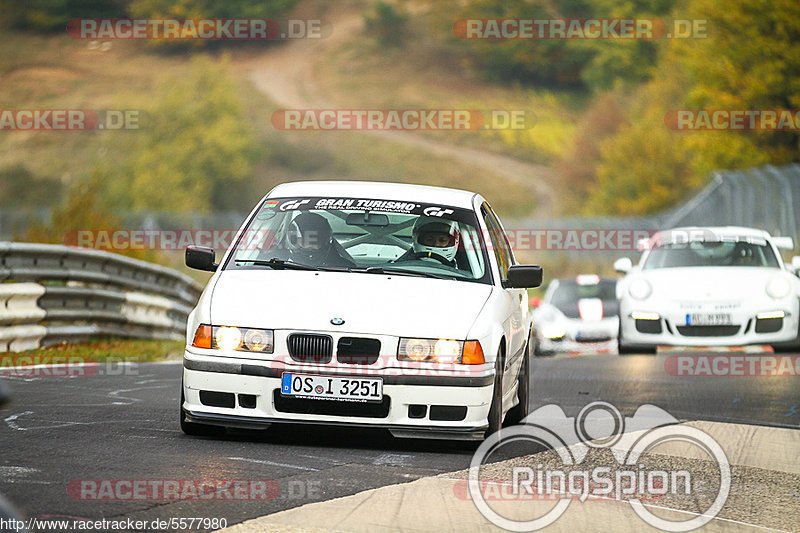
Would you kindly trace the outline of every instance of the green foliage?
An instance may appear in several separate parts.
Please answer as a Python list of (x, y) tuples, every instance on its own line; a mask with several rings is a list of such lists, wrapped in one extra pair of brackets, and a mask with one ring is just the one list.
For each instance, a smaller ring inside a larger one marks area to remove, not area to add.
[(373, 15), (364, 15), (364, 22), (365, 32), (376, 39), (379, 45), (385, 48), (400, 47), (406, 37), (407, 29), (408, 15), (402, 12), (392, 4), (382, 1), (378, 1), (373, 5)]
[(227, 0), (223, 1), (211, 0), (0, 0), (0, 21), (15, 28), (41, 32), (63, 31), (70, 20), (81, 18), (149, 18), (153, 19), (174, 18), (281, 18), (296, 4), (296, 0)]
[[(260, 18), (277, 19), (286, 14), (296, 2), (296, 0), (226, 0), (222, 1), (214, 0), (132, 0), (128, 10), (132, 18), (161, 19), (235, 18), (237, 19)], [(188, 41), (178, 40), (166, 40), (156, 39), (146, 43), (151, 47), (166, 51), (180, 51), (205, 47), (212, 42), (216, 44), (225, 43), (229, 46), (238, 41), (210, 41), (198, 39)]]
[[(88, 182), (77, 185), (70, 190), (63, 203), (52, 209), (49, 223), (33, 221), (29, 225), (27, 231), (22, 240), (29, 242), (61, 244), (71, 244), (75, 242), (71, 237), (78, 231), (112, 231), (122, 228), (121, 221), (111, 212), (109, 206), (103, 203), (98, 194), (106, 177), (97, 171)], [(115, 250), (109, 241), (109, 246), (97, 248), (145, 260), (153, 260), (155, 252), (143, 250)]]
[(222, 1), (214, 0), (132, 0), (129, 7), (130, 16), (141, 18), (237, 18), (279, 18), (295, 5), (296, 0), (226, 0)]
[(122, 196), (131, 199), (133, 208), (179, 211), (208, 211), (216, 207), (225, 207), (226, 192), (229, 187), (248, 178), (252, 172), (252, 165), (257, 155), (257, 142), (254, 129), (244, 114), (242, 105), (237, 95), (237, 88), (231, 77), (227, 59), (215, 60), (205, 56), (192, 57), (188, 73), (182, 76), (167, 73), (156, 88), (154, 101), (145, 109), (147, 117), (146, 125), (137, 132), (137, 139), (130, 165), (127, 189)]
[[(492, 80), (504, 82), (519, 81), (547, 87), (573, 87), (581, 84), (581, 70), (591, 59), (592, 51), (573, 49), (567, 40), (515, 40), (499, 41), (478, 39), (461, 41), (463, 45), (469, 49), (473, 57), (473, 63)], [(564, 0), (555, 5), (547, 0), (477, 0), (463, 5), (455, 5), (450, 13), (451, 23), (457, 19), (488, 18), (542, 19), (579, 17), (586, 17), (590, 7), (589, 0)]]
[(17, 164), (9, 167), (0, 169), (0, 205), (7, 206), (33, 205), (54, 201), (59, 197), (62, 187), (60, 182), (50, 179), (39, 179), (22, 164)]
[(797, 76), (800, 66), (800, 4), (788, 0), (722, 3), (711, 0), (688, 0), (686, 5), (675, 11), (674, 18), (707, 19), (711, 24), (711, 35), (705, 39), (671, 40), (660, 59), (655, 76), (640, 90), (627, 111), (627, 120), (631, 123), (601, 144), (601, 157), (594, 171), (598, 185), (587, 206), (589, 212), (615, 214), (643, 214), (661, 210), (684, 198), (702, 184), (709, 173), (719, 169), (740, 169), (769, 163), (778, 164), (800, 159), (800, 135), (796, 132), (744, 131), (672, 131), (665, 124), (665, 115), (672, 109), (796, 109), (800, 104), (800, 81)]
[[(608, 90), (617, 87), (630, 87), (649, 80), (656, 68), (664, 41), (640, 39), (626, 39), (612, 40), (575, 40), (569, 42), (569, 49), (574, 50), (581, 50), (591, 54), (591, 58), (581, 69), (581, 79), (588, 88), (596, 92)], [(669, 14), (677, 0), (629, 0), (622, 2), (618, 0), (589, 0), (591, 5), (591, 16), (599, 18), (640, 19), (662, 19)]]
[[(687, 93), (686, 105), (693, 108), (764, 109), (800, 109), (800, 3), (792, 0), (756, 0), (745, 2), (721, 3), (710, 0), (693, 0), (689, 6), (689, 17), (709, 19), (711, 28), (711, 37), (696, 42), (676, 41), (674, 53), (680, 58), (693, 82)], [(800, 132), (745, 133), (740, 135), (770, 156), (772, 162), (781, 163), (798, 159), (800, 144)]]
[(64, 31), (68, 22), (73, 19), (82, 18), (112, 18), (125, 16), (125, 7), (129, 0), (0, 0), (0, 15), (4, 23), (16, 28), (42, 32)]
[(557, 166), (557, 172), (561, 179), (559, 185), (563, 195), (563, 209), (568, 211), (580, 210), (596, 186), (596, 168), (602, 159), (601, 154), (601, 144), (617, 133), (627, 120), (624, 106), (625, 94), (604, 93), (595, 99), (580, 119), (574, 138), (565, 143), (569, 147)]
[[(660, 45), (658, 41), (627, 39), (616, 40), (606, 39), (521, 39), (517, 40), (466, 40), (460, 42), (472, 53), (472, 63), (491, 79), (504, 82), (515, 81), (546, 87), (573, 88), (588, 88), (598, 92), (622, 85), (632, 85), (649, 79), (657, 63)], [(448, 3), (449, 10), (441, 9), (439, 18), (453, 20), (463, 18), (559, 19), (658, 18), (668, 14), (676, 0), (629, 0), (622, 2), (615, 0), (565, 0), (555, 3), (548, 0), (475, 0), (467, 3)]]

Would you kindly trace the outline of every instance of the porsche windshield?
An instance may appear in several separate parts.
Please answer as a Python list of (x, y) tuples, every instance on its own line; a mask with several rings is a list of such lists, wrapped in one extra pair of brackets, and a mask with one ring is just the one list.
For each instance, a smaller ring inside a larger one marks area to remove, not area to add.
[(310, 267), (314, 269), (424, 276), (490, 283), (483, 240), (473, 211), (461, 208), (382, 199), (305, 197), (301, 198), (268, 198), (261, 205), (240, 237), (224, 268), (244, 269), (263, 268), (296, 268)]
[(766, 267), (781, 268), (773, 251), (766, 241), (732, 241), (697, 241), (670, 243), (664, 243), (650, 252), (643, 267), (643, 270), (663, 268), (709, 266), (718, 266)]

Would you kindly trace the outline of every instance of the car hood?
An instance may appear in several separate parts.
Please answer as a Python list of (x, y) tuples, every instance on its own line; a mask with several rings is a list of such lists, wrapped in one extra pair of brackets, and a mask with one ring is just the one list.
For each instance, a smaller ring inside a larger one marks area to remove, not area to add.
[(645, 278), (651, 283), (653, 292), (651, 298), (667, 300), (689, 300), (695, 302), (729, 300), (766, 296), (765, 290), (768, 282), (773, 276), (781, 274), (781, 270), (775, 268), (745, 267), (686, 267), (682, 268), (667, 268), (644, 271), (635, 276)]
[[(211, 319), (214, 324), (275, 329), (292, 329), (317, 331), (334, 330), (341, 333), (377, 334), (416, 337), (464, 339), (492, 291), (491, 285), (467, 282), (392, 275), (280, 270), (263, 270), (223, 271), (214, 288), (211, 304)], [(344, 319), (343, 325), (333, 326), (330, 321), (335, 318)]]

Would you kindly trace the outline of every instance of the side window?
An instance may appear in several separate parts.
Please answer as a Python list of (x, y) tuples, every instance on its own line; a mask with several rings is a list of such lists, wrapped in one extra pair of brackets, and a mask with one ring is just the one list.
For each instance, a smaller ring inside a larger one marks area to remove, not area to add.
[(497, 220), (488, 205), (484, 204), (481, 209), (488, 231), (493, 250), (498, 263), (502, 280), (507, 279), (507, 273), (514, 260), (507, 240)]
[(510, 261), (510, 265), (516, 264), (516, 260), (513, 253), (513, 250), (504, 231), (503, 232), (502, 226), (499, 221), (499, 219), (490, 206), (487, 205), (488, 211), (491, 216), (495, 222), (500, 238), (501, 245), (504, 249)]

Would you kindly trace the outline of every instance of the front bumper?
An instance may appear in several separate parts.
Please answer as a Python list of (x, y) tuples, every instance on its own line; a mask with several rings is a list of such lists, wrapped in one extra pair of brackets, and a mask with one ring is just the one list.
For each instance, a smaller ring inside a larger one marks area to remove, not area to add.
[(574, 319), (570, 319), (565, 322), (564, 336), (556, 338), (548, 338), (542, 334), (542, 328), (537, 329), (537, 348), (539, 353), (573, 352), (601, 352), (611, 350), (616, 350), (616, 340), (618, 332), (618, 319), (615, 315), (596, 321), (589, 321)]
[[(184, 401), (183, 408), (187, 421), (231, 427), (262, 428), (276, 422), (303, 423), (368, 427), (389, 429), (395, 436), (436, 438), (481, 439), (488, 425), (487, 418), (492, 398), (494, 371), (493, 365), (477, 365), (466, 370), (448, 372), (403, 368), (368, 369), (364, 366), (319, 365), (299, 364), (283, 361), (255, 361), (251, 359), (221, 358), (194, 353), (187, 350), (184, 355), (183, 385)], [(330, 400), (287, 400), (280, 394), (281, 376), (284, 371), (310, 374), (355, 377), (382, 377), (384, 403), (360, 404)], [(209, 393), (221, 393), (232, 400), (228, 406), (211, 405), (201, 400), (201, 391), (207, 399)]]
[[(740, 308), (725, 311), (730, 315), (730, 323), (717, 325), (693, 325), (687, 322), (687, 310), (672, 306), (666, 309), (655, 309), (643, 306), (625, 311), (621, 316), (622, 341), (625, 345), (668, 346), (726, 346), (776, 344), (796, 342), (798, 335), (798, 306), (766, 305), (759, 309), (751, 307), (746, 309)], [(758, 318), (776, 313), (781, 312), (784, 318)]]

